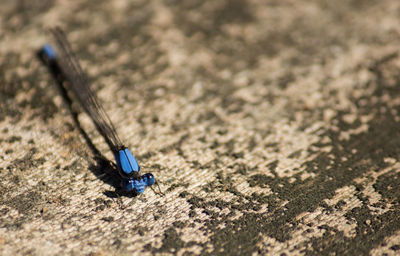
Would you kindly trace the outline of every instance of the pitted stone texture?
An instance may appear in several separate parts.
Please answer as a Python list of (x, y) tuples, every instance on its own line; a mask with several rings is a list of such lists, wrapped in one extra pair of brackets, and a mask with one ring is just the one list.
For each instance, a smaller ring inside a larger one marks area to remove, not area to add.
[[(5, 0), (0, 13), (0, 255), (152, 255), (156, 254), (237, 255), (366, 255), (396, 255), (400, 250), (400, 162), (400, 115), (399, 1), (387, 0), (376, 2), (357, 0), (323, 1), (216, 0), (115, 1), (17, 1)], [(70, 109), (77, 114), (78, 122), (98, 150), (108, 159), (113, 159), (106, 144), (78, 104), (67, 105), (48, 71), (36, 57), (37, 50), (52, 39), (45, 29), (56, 25), (63, 28), (89, 77), (93, 88), (116, 126), (121, 138), (133, 152), (144, 171), (155, 175), (165, 196), (158, 195), (148, 188), (143, 195), (132, 197), (115, 194), (119, 182), (108, 162), (95, 157), (88, 142), (73, 119)]]

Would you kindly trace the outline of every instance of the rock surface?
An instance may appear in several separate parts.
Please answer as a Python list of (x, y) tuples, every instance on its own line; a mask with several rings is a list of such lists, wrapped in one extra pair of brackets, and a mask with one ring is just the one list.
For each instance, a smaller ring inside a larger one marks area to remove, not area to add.
[[(284, 1), (254, 0), (179, 1), (117, 0), (110, 1), (2, 0), (0, 17), (0, 255), (129, 255), (133, 254), (270, 255), (394, 255), (400, 252), (400, 71), (400, 2), (395, 0)], [(138, 159), (143, 171), (155, 174), (165, 197), (149, 189), (139, 196), (120, 195), (112, 166), (95, 156), (93, 145), (108, 159), (113, 159), (106, 144), (78, 104), (67, 105), (48, 71), (36, 56), (37, 50), (52, 38), (46, 29), (58, 25), (64, 29), (107, 112), (115, 124), (120, 136)], [(76, 114), (78, 123), (74, 122), (72, 113)]]

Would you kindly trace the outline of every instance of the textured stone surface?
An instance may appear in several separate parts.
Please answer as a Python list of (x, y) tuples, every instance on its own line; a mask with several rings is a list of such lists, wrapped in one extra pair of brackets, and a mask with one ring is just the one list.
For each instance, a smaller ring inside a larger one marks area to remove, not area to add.
[[(107, 1), (3, 0), (0, 16), (0, 254), (5, 255), (110, 255), (152, 254), (251, 255), (255, 254), (300, 255), (394, 255), (400, 252), (400, 58), (398, 52), (400, 41), (400, 2), (395, 0), (283, 1), (264, 0), (167, 1)], [(118, 182), (111, 167), (94, 156), (90, 142), (109, 159), (113, 157), (88, 117), (74, 103), (70, 109), (48, 71), (36, 57), (36, 51), (51, 38), (46, 29), (55, 25), (63, 27), (91, 80), (93, 87), (116, 126), (121, 138), (132, 150), (145, 171), (154, 173), (166, 195), (161, 197), (149, 189), (138, 197), (120, 196), (115, 192)], [(74, 123), (71, 111), (78, 114), (78, 124)], [(85, 139), (79, 127), (86, 131), (90, 140)]]

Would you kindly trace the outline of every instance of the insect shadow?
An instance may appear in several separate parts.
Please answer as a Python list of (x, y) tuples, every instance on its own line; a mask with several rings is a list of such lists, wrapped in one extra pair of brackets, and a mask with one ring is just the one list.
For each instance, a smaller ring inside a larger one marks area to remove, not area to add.
[(110, 198), (117, 198), (121, 196), (135, 197), (139, 194), (132, 192), (126, 192), (122, 190), (121, 185), (121, 179), (118, 173), (116, 165), (105, 157), (98, 149), (94, 144), (88, 135), (83, 128), (78, 118), (79, 113), (72, 107), (73, 103), (72, 98), (68, 95), (68, 91), (65, 85), (66, 82), (63, 78), (58, 69), (51, 65), (45, 56), (42, 49), (37, 52), (37, 56), (43, 64), (47, 67), (51, 74), (57, 82), (58, 88), (70, 112), (75, 125), (89, 147), (92, 152), (94, 156), (95, 164), (91, 164), (88, 169), (98, 178), (104, 182), (114, 187), (116, 191), (111, 191), (107, 190), (103, 194)]

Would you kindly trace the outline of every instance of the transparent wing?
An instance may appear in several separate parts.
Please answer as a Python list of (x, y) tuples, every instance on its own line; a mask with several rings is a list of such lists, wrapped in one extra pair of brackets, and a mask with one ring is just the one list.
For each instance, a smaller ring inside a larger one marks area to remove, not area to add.
[(89, 87), (89, 83), (86, 74), (82, 69), (77, 58), (72, 51), (70, 46), (64, 33), (59, 27), (51, 30), (52, 33), (56, 41), (57, 56), (57, 60), (61, 69), (65, 76), (68, 86), (80, 102), (82, 106), (94, 122), (96, 127), (101, 134), (103, 136), (113, 152), (115, 153), (124, 147), (116, 132), (116, 130), (109, 117), (104, 110), (98, 99)]

